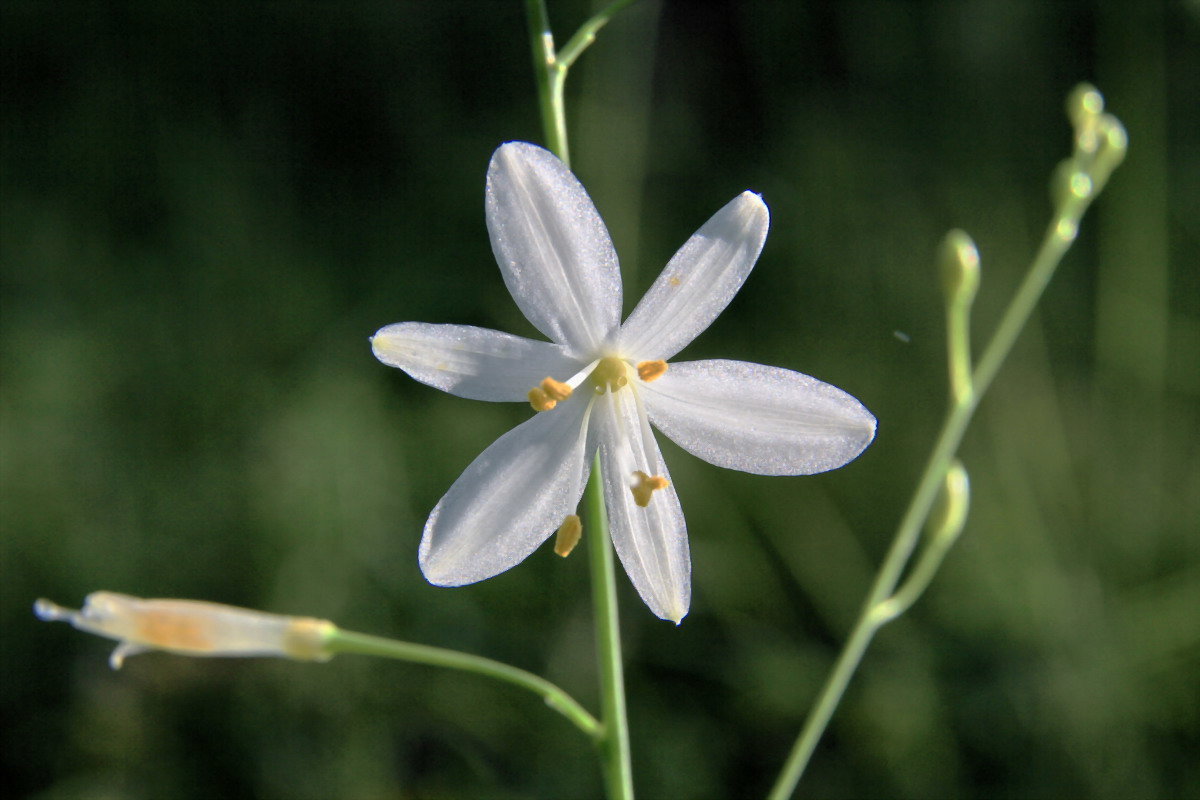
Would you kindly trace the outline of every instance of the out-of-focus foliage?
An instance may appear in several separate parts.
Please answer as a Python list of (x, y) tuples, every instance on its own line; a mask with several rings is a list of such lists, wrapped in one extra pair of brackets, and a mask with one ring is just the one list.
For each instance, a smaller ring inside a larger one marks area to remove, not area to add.
[[(141, 656), (112, 674), (103, 642), (35, 622), (29, 606), (37, 595), (75, 604), (91, 589), (200, 599), (333, 619), (345, 627), (477, 652), (542, 673), (596, 707), (586, 556), (538, 554), (505, 575), (468, 589), (433, 589), (420, 578), (415, 555), (424, 516), (472, 457), (530, 411), (452, 399), (374, 362), (366, 337), (398, 320), (471, 323), (533, 335), (505, 292), (483, 228), (483, 173), (499, 142), (540, 136), (520, 2), (49, 3), (12, 0), (1, 9), (0, 484), (3, 626), (0, 756), (5, 790), (40, 798), (596, 796), (602, 786), (590, 749), (563, 720), (517, 690), (468, 676), (347, 656), (322, 665)], [(1195, 796), (1200, 793), (1200, 368), (1198, 24), (1194, 2), (689, 2), (641, 3), (616, 19), (579, 63), (567, 88), (575, 167), (614, 232), (632, 302), (691, 231), (743, 188), (764, 194), (774, 226), (758, 268), (728, 312), (682, 356), (742, 358), (807, 371), (858, 396), (881, 420), (877, 442), (849, 468), (814, 478), (761, 478), (719, 470), (665, 445), (690, 525), (697, 596), (678, 630), (650, 616), (627, 584), (621, 585), (636, 779), (643, 797), (761, 796), (775, 775), (856, 611), (927, 453), (947, 395), (935, 246), (949, 227), (967, 229), (983, 254), (975, 337), (981, 342), (1022, 274), (1048, 216), (1047, 178), (1070, 147), (1062, 99), (1079, 80), (1094, 81), (1130, 132), (1131, 148), (993, 390), (962, 450), (975, 495), (968, 528), (923, 601), (877, 640), (802, 785), (807, 796)], [(564, 38), (588, 13), (578, 0), (550, 1), (551, 18)]]

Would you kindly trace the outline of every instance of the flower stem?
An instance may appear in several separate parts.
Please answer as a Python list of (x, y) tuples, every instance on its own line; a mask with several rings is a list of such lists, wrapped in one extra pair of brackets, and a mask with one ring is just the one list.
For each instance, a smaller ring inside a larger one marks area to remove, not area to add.
[[(1083, 215), (1123, 157), (1126, 145), (1125, 132), (1116, 118), (1102, 113), (1104, 103), (1092, 86), (1080, 86), (1072, 95), (1067, 108), (1076, 129), (1076, 153), (1063, 164), (1056, 179), (1063, 185), (1056, 198), (1055, 213), (1030, 268), (965, 386), (952, 385), (952, 403), (922, 476), (849, 637), (817, 699), (769, 796), (770, 800), (790, 798), (876, 632), (908, 608), (931, 578), (948, 544), (958, 531), (939, 542), (935, 533), (932, 546), (941, 548), (929, 561), (929, 569), (918, 569), (917, 591), (897, 593), (897, 586), (919, 541), (921, 531), (953, 465), (956, 452), (980, 402), (1029, 319), (1057, 267), (1074, 240)], [(969, 361), (969, 354), (951, 354), (951, 370)], [(953, 342), (954, 336), (965, 337), (965, 332), (950, 325), (951, 348), (966, 346)], [(965, 508), (957, 528), (965, 521)]]
[(567, 69), (557, 59), (554, 40), (544, 0), (526, 0), (527, 17), (534, 71), (538, 92), (539, 109), (546, 145), (566, 165), (570, 165), (566, 126), (563, 90)]
[(526, 0), (527, 18), (544, 135), (547, 147), (569, 167), (570, 159), (565, 114), (564, 87), (569, 69), (583, 52), (593, 43), (598, 32), (618, 13), (637, 0), (614, 0), (586, 21), (561, 50), (557, 52), (544, 0)]
[(560, 713), (592, 740), (598, 742), (602, 739), (603, 729), (599, 721), (563, 690), (554, 684), (530, 672), (490, 659), (462, 652), (390, 639), (383, 637), (336, 629), (325, 639), (323, 651), (330, 653), (351, 653), (381, 657), (471, 672), (503, 681), (528, 690), (542, 697), (546, 704)]
[(596, 636), (602, 696), (604, 731), (599, 742), (609, 798), (631, 800), (633, 796), (630, 750), (616, 592), (614, 559), (604, 501), (600, 462), (597, 453), (585, 493), (585, 503), (588, 525), (584, 535), (588, 540), (589, 557), (596, 622)]
[[(601, 464), (597, 453), (584, 496), (587, 519), (584, 536), (588, 541), (599, 665), (603, 727), (597, 739), (608, 796), (615, 800), (633, 800), (633, 787), (613, 554), (604, 500)], [(554, 40), (544, 0), (525, 0), (543, 130), (548, 148), (569, 167), (569, 151), (565, 115), (564, 87), (569, 68), (594, 40), (597, 32), (619, 11), (635, 0), (614, 0), (583, 24), (560, 53), (556, 53)]]

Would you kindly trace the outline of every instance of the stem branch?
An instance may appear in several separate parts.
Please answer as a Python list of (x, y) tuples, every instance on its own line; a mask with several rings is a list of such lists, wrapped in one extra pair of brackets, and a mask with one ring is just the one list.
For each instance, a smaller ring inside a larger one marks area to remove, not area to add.
[(470, 672), (500, 680), (530, 691), (542, 697), (546, 704), (563, 715), (593, 741), (601, 741), (603, 730), (600, 722), (560, 687), (530, 672), (487, 658), (453, 650), (399, 641), (383, 637), (336, 629), (325, 641), (325, 650), (330, 653), (353, 653), (393, 659)]
[[(896, 588), (920, 539), (920, 535), (976, 409), (1028, 321), (1066, 251), (1074, 241), (1084, 213), (1124, 154), (1127, 138), (1117, 119), (1102, 113), (1103, 101), (1091, 86), (1078, 87), (1068, 105), (1076, 131), (1076, 150), (1061, 176), (1067, 188), (1059, 194), (1054, 215), (1023, 282), (1010, 303), (968, 382), (954, 376), (969, 365), (965, 308), (948, 316), (951, 351), (952, 403), (911, 500), (855, 624), (768, 797), (773, 800), (790, 798), (852, 677), (877, 631), (905, 611), (929, 582), (945, 551), (932, 553), (921, 574), (913, 576), (912, 591), (896, 594)], [(947, 548), (965, 521), (965, 512), (951, 538), (930, 546)]]

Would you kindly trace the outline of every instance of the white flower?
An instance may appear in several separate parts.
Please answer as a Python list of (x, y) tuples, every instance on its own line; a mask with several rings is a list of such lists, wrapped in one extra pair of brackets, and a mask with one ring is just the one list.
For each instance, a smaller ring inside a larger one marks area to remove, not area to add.
[(126, 657), (151, 650), (159, 650), (185, 656), (274, 656), (302, 660), (327, 661), (333, 654), (326, 649), (326, 642), (336, 630), (331, 622), (314, 618), (285, 616), (203, 601), (171, 599), (143, 599), (113, 592), (99, 591), (88, 595), (81, 611), (64, 608), (46, 599), (35, 602), (35, 614), (44, 621), (67, 621), (77, 629), (120, 641), (110, 657), (111, 668), (120, 669)]
[(691, 565), (684, 517), (650, 424), (688, 451), (717, 466), (766, 475), (813, 474), (838, 467), (858, 456), (874, 437), (875, 418), (851, 395), (808, 376), (780, 368), (729, 360), (666, 362), (709, 326), (737, 292), (760, 255), (770, 218), (761, 197), (745, 191), (720, 210), (683, 245), (624, 324), (620, 323), (622, 288), (617, 256), (601, 218), (580, 182), (554, 154), (526, 142), (501, 145), (490, 162), (486, 187), (486, 216), (493, 249), (508, 289), (522, 312), (551, 342), (541, 342), (477, 327), (406, 322), (385, 326), (371, 339), (375, 357), (425, 383), (464, 398), (492, 401), (529, 401), (538, 413), (488, 447), (453, 484), (428, 517), (418, 554), (423, 574), (434, 585), (459, 586), (489, 578), (521, 562), (562, 525), (571, 530), (595, 451), (599, 451), (612, 538), (619, 558), (641, 597), (656, 615), (679, 623), (689, 610)]

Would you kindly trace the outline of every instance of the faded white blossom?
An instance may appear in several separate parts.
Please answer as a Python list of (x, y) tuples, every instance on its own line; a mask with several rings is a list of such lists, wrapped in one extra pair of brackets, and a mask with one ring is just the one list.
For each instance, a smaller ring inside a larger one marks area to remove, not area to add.
[(204, 601), (169, 599), (144, 599), (117, 593), (101, 591), (88, 594), (81, 610), (66, 609), (46, 599), (39, 599), (34, 606), (35, 614), (44, 621), (67, 621), (77, 629), (119, 641), (111, 656), (109, 665), (118, 670), (127, 656), (154, 650), (189, 656), (274, 656), (302, 660), (328, 661), (332, 654), (325, 649), (327, 640), (336, 630), (332, 622), (313, 618), (285, 616)]

